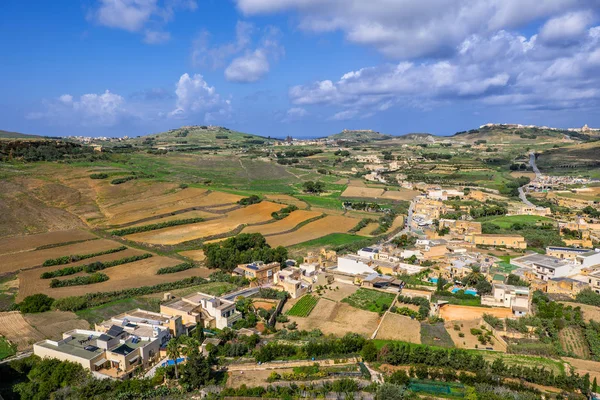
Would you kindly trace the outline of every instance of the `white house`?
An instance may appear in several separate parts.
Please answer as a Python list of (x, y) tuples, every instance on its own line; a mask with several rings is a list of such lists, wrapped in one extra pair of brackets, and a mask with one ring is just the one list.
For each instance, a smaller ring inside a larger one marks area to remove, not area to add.
[(587, 252), (583, 254), (577, 255), (575, 259), (575, 263), (581, 268), (589, 268), (600, 264), (600, 249), (596, 249)]
[(512, 311), (515, 316), (521, 316), (527, 314), (530, 309), (530, 292), (528, 287), (508, 285), (504, 284), (494, 284), (493, 287), (492, 294), (487, 296), (482, 296), (481, 301), (482, 305), (511, 308)]
[(341, 272), (356, 275), (365, 273), (370, 274), (375, 273), (375, 269), (368, 265), (369, 259), (354, 255), (346, 255), (337, 258), (338, 265), (337, 270)]

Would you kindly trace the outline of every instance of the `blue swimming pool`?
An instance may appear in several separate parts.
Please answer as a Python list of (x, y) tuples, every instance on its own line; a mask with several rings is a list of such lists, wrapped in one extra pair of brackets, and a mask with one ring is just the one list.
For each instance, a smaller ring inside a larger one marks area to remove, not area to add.
[[(172, 360), (168, 360), (162, 364), (161, 365), (162, 367), (174, 365), (176, 363)], [(179, 364), (184, 361), (185, 361), (185, 358), (178, 358), (177, 360), (177, 364)]]
[[(467, 289), (463, 291), (465, 292), (463, 293), (468, 294), (474, 296), (478, 295), (477, 294), (477, 291), (474, 289)], [(451, 292), (454, 294), (461, 290), (461, 289), (456, 287), (451, 290)]]
[(430, 280), (429, 278), (430, 282), (435, 283), (437, 284), (438, 280), (438, 278), (430, 278)]

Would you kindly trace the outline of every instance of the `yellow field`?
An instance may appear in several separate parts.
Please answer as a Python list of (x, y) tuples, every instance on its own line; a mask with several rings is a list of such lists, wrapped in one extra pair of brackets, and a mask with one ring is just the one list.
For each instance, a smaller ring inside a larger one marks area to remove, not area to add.
[(372, 232), (379, 227), (379, 223), (375, 222), (374, 222), (367, 224), (365, 227), (355, 233), (358, 235), (361, 236), (371, 236), (371, 232)]
[(376, 339), (389, 340), (397, 340), (420, 344), (421, 344), (421, 337), (420, 330), (421, 326), (420, 322), (409, 317), (389, 312), (391, 313), (386, 314), (385, 318), (377, 334)]
[(413, 199), (417, 196), (421, 194), (421, 192), (415, 190), (403, 189), (397, 190), (391, 190), (387, 191), (383, 194), (382, 198), (386, 199), (397, 200), (411, 201)]
[(184, 251), (179, 253), (181, 255), (195, 261), (200, 262), (204, 261), (206, 257), (203, 251), (204, 250), (192, 250), (188, 251)]
[(383, 196), (384, 190), (379, 188), (373, 188), (353, 186), (348, 186), (346, 190), (341, 194), (342, 197), (361, 198), (379, 198)]
[(0, 313), (0, 335), (5, 337), (11, 342), (17, 345), (18, 352), (30, 347), (34, 343), (43, 339), (44, 339), (43, 335), (39, 332), (32, 328), (18, 311), (13, 311), (11, 312), (4, 312)]
[(87, 254), (109, 250), (123, 246), (119, 243), (111, 240), (99, 239), (75, 244), (47, 249), (19, 253), (18, 256), (11, 254), (5, 254), (0, 256), (0, 273), (15, 272), (24, 269), (31, 268), (42, 265), (45, 260), (64, 256), (80, 254)]
[(63, 243), (75, 241), (95, 239), (97, 237), (86, 231), (74, 229), (75, 230), (58, 231), (33, 235), (18, 236), (9, 238), (4, 238), (0, 240), (0, 254), (15, 253), (25, 251), (34, 250), (38, 247), (47, 245)]
[(267, 237), (267, 243), (273, 247), (280, 246), (285, 247), (300, 243), (327, 235), (331, 233), (342, 233), (347, 232), (355, 226), (359, 221), (358, 219), (342, 216), (331, 216), (331, 215), (305, 225), (294, 232), (271, 236)]
[(268, 221), (272, 219), (271, 214), (285, 207), (284, 205), (263, 201), (263, 202), (235, 210), (227, 214), (222, 218), (194, 224), (165, 228), (157, 230), (129, 235), (126, 238), (133, 241), (153, 244), (172, 245), (188, 241), (226, 233), (231, 231), (243, 224), (254, 224)]
[(288, 231), (296, 226), (300, 223), (312, 218), (318, 217), (321, 213), (313, 211), (297, 210), (292, 212), (289, 216), (281, 220), (276, 221), (272, 223), (263, 225), (258, 225), (245, 227), (242, 231), (242, 233), (260, 233), (264, 235), (269, 235), (276, 234)]
[(219, 214), (212, 213), (205, 211), (200, 211), (196, 210), (183, 213), (155, 219), (150, 220), (131, 225), (128, 225), (128, 227), (135, 227), (142, 226), (170, 221), (187, 219), (196, 218), (203, 218), (205, 219), (218, 218), (222, 216)]
[(305, 209), (308, 207), (307, 203), (296, 198), (292, 196), (283, 194), (269, 194), (265, 195), (266, 200), (267, 199), (276, 202), (293, 205), (297, 206), (300, 209)]

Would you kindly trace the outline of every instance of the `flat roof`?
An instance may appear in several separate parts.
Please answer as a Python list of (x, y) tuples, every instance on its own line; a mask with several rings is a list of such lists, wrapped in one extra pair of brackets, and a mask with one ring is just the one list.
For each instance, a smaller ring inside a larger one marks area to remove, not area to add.
[(192, 312), (196, 311), (196, 309), (200, 307), (199, 305), (190, 303), (181, 299), (179, 299), (169, 303), (165, 304), (166, 307), (170, 307), (178, 310), (188, 312)]
[(80, 358), (90, 360), (104, 353), (104, 349), (98, 348), (96, 339), (101, 335), (96, 331), (91, 340), (88, 340), (90, 333), (83, 333), (67, 332), (73, 338), (63, 343), (59, 342), (58, 346), (49, 341), (43, 341), (36, 344), (41, 347), (57, 351)]

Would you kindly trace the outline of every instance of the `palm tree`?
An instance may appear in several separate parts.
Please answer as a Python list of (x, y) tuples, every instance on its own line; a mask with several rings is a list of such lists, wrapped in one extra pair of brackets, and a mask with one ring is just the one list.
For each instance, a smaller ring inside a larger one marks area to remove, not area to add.
[(167, 355), (170, 359), (174, 361), (175, 371), (175, 376), (177, 380), (178, 378), (178, 370), (177, 361), (181, 355), (180, 346), (179, 340), (176, 338), (172, 338), (167, 345), (166, 352), (167, 350)]

